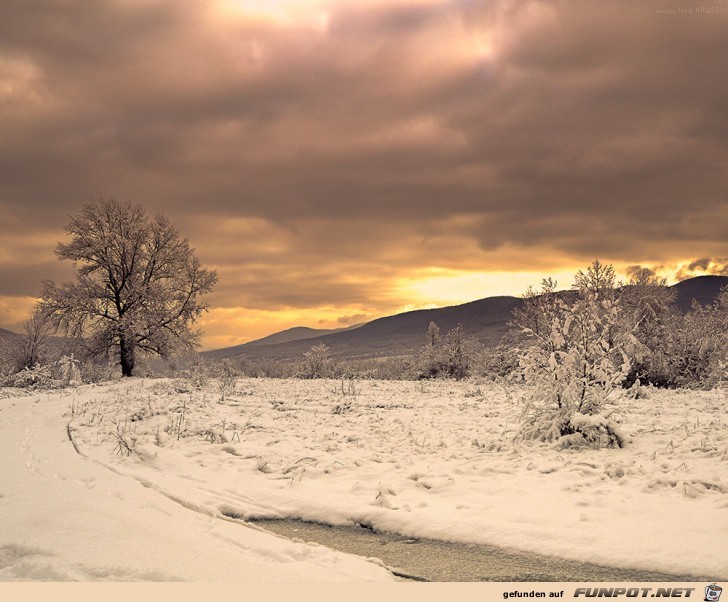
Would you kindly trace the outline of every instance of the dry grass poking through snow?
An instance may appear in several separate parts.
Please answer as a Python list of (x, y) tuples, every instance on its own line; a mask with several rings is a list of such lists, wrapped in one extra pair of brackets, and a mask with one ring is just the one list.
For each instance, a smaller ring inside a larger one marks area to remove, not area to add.
[[(728, 528), (728, 391), (653, 391), (648, 398), (633, 399), (624, 394), (612, 409), (611, 418), (621, 421), (628, 442), (624, 449), (556, 449), (552, 443), (513, 443), (522, 407), (518, 388), (472, 382), (416, 382), (241, 379), (223, 402), (214, 387), (179, 393), (173, 381), (136, 381), (80, 390), (71, 417), (80, 449), (196, 507), (240, 518), (292, 516), (336, 524), (358, 522), (408, 535), (498, 544), (627, 567), (728, 575), (727, 544), (721, 541), (715, 549), (715, 530)], [(674, 554), (675, 540), (681, 541), (681, 554)]]

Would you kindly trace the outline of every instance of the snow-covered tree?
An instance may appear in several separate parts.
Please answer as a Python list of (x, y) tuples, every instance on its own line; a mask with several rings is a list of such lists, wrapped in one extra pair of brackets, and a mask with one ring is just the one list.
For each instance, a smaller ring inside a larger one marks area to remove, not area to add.
[(587, 268), (586, 272), (579, 270), (575, 276), (575, 281), (572, 288), (582, 291), (589, 291), (599, 299), (612, 299), (615, 291), (616, 278), (613, 266), (603, 264), (596, 258), (593, 263)]
[(52, 332), (52, 325), (45, 315), (36, 309), (31, 317), (24, 325), (25, 334), (17, 338), (5, 341), (0, 348), (0, 359), (7, 364), (12, 372), (19, 372), (27, 368), (31, 368), (44, 362), (49, 337)]
[(444, 369), (449, 376), (457, 380), (461, 380), (469, 375), (472, 358), (472, 342), (467, 339), (462, 325), (459, 324), (447, 333), (442, 343), (442, 354), (444, 361)]
[(71, 219), (65, 230), (71, 242), (57, 244), (56, 253), (59, 259), (72, 261), (76, 272), (75, 282), (56, 285), (49, 281), (44, 283), (40, 308), (56, 327), (67, 334), (84, 338), (91, 354), (99, 355), (114, 349), (118, 355), (123, 376), (131, 376), (138, 352), (158, 354), (164, 356), (193, 349), (198, 344), (200, 332), (190, 328), (208, 307), (200, 298), (212, 290), (217, 278), (216, 273), (203, 267), (189, 244), (163, 214), (150, 219), (142, 206), (104, 198), (84, 204), (78, 216)]
[(542, 280), (540, 291), (529, 286), (523, 296), (523, 302), (522, 306), (514, 310), (512, 318), (509, 323), (516, 342), (534, 337), (546, 344), (551, 331), (551, 326), (560, 309), (559, 299), (563, 300), (564, 295), (562, 292), (560, 297), (556, 295), (557, 281), (551, 278), (546, 278)]
[(530, 291), (530, 302), (514, 318), (514, 324), (520, 327), (525, 339), (520, 362), (524, 380), (533, 386), (527, 400), (520, 437), (527, 439), (560, 440), (560, 445), (622, 446), (623, 439), (616, 424), (602, 415), (605, 404), (624, 379), (629, 367), (620, 332), (619, 304), (612, 297), (603, 281), (580, 279), (577, 274), (577, 284), (582, 283), (577, 297), (554, 294), (555, 283), (550, 280), (545, 281), (540, 295)]
[(64, 355), (59, 359), (57, 363), (59, 370), (61, 379), (64, 385), (73, 387), (83, 384), (79, 361), (73, 357), (73, 352), (69, 355)]
[(711, 388), (728, 380), (728, 287), (724, 287), (715, 303), (706, 307), (694, 302), (691, 309), (677, 324), (666, 341), (670, 380), (670, 385), (703, 388)]
[(668, 385), (670, 379), (669, 372), (668, 341), (676, 327), (675, 292), (667, 286), (667, 279), (656, 276), (650, 269), (642, 268), (633, 274), (628, 284), (622, 288), (619, 297), (622, 310), (622, 325), (631, 342), (625, 347), (632, 365), (627, 381), (633, 383), (638, 380), (660, 386)]
[(440, 343), (440, 329), (434, 321), (430, 321), (426, 335), (427, 341), (426, 347), (432, 349), (437, 348)]
[(444, 362), (442, 350), (442, 342), (440, 333), (440, 329), (434, 321), (431, 321), (427, 330), (425, 343), (416, 358), (414, 364), (415, 376), (418, 378), (436, 378), (443, 372), (444, 366)]
[(427, 378), (450, 377), (459, 380), (468, 376), (474, 353), (474, 343), (466, 338), (463, 327), (459, 324), (442, 337), (438, 326), (431, 320), (427, 331), (425, 344), (416, 358), (413, 366), (416, 378)]
[(303, 354), (304, 358), (302, 376), (305, 378), (322, 378), (332, 374), (332, 360), (329, 347), (325, 343), (321, 343), (311, 347), (310, 350)]

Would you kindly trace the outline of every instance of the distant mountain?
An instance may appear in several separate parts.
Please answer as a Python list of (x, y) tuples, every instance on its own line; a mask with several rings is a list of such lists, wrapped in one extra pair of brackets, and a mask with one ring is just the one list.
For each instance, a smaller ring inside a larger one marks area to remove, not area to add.
[(23, 335), (20, 334), (6, 329), (0, 328), (0, 339), (5, 338), (10, 338), (8, 339), (17, 338)]
[(288, 343), (295, 341), (306, 340), (357, 328), (361, 325), (359, 324), (344, 328), (332, 329), (315, 329), (307, 327), (294, 327), (239, 345), (222, 349), (205, 352), (206, 358), (216, 360), (219, 352), (221, 355), (220, 359), (239, 353), (243, 353), (251, 347), (264, 346)]
[(378, 357), (412, 353), (421, 345), (430, 321), (435, 321), (444, 333), (461, 323), (467, 335), (481, 340), (487, 344), (496, 344), (507, 330), (507, 322), (514, 308), (522, 303), (521, 299), (513, 297), (493, 297), (456, 306), (434, 309), (412, 311), (371, 321), (354, 329), (272, 344), (256, 345), (249, 344), (206, 352), (201, 355), (212, 360), (240, 357), (254, 359), (291, 359), (299, 357), (313, 346), (323, 342), (329, 346), (333, 355), (339, 357)]
[(714, 303), (722, 287), (728, 286), (728, 277), (724, 276), (699, 276), (679, 282), (671, 287), (676, 291), (676, 302), (679, 309), (683, 312), (690, 310), (693, 299), (702, 305)]
[[(206, 352), (201, 355), (212, 360), (220, 360), (226, 358), (247, 358), (253, 360), (268, 359), (281, 360), (298, 358), (313, 346), (322, 343), (328, 345), (333, 356), (343, 358), (379, 357), (410, 354), (417, 351), (423, 343), (429, 322), (433, 321), (439, 326), (443, 334), (461, 323), (467, 336), (474, 338), (487, 345), (497, 344), (508, 330), (507, 324), (514, 309), (522, 305), (523, 299), (507, 296), (487, 298), (460, 305), (443, 308), (413, 311), (381, 318), (351, 329), (321, 334), (318, 330), (303, 327), (290, 329), (243, 345)], [(676, 304), (679, 311), (688, 311), (694, 298), (701, 304), (713, 303), (722, 287), (728, 285), (728, 277), (716, 276), (702, 276), (683, 281), (673, 286), (677, 293)]]
[[(46, 346), (45, 350), (49, 357), (55, 358), (72, 353), (77, 352), (78, 341), (72, 338), (60, 336), (49, 336), (46, 341)], [(23, 339), (26, 335), (11, 331), (6, 329), (0, 328), (0, 353), (3, 345), (15, 340), (16, 341)]]

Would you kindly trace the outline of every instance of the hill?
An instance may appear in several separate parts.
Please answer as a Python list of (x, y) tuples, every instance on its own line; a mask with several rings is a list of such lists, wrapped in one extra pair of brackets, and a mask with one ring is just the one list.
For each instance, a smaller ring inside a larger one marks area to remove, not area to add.
[(496, 344), (507, 330), (507, 322), (514, 308), (523, 303), (520, 298), (503, 296), (483, 299), (460, 305), (436, 309), (418, 310), (377, 319), (353, 329), (275, 344), (257, 345), (250, 344), (202, 353), (206, 358), (216, 360), (225, 358), (244, 357), (252, 359), (291, 359), (299, 356), (316, 344), (324, 343), (331, 348), (332, 355), (339, 357), (377, 357), (397, 355), (410, 353), (421, 345), (430, 321), (435, 321), (444, 333), (461, 323), (467, 335), (476, 338), (487, 344)]
[(15, 338), (21, 336), (20, 334), (6, 329), (0, 328), (0, 338)]
[[(323, 342), (330, 347), (332, 355), (339, 358), (356, 358), (394, 356), (414, 353), (422, 344), (430, 321), (436, 322), (443, 334), (461, 323), (467, 336), (474, 338), (487, 345), (497, 344), (508, 329), (507, 323), (515, 309), (523, 303), (521, 298), (500, 295), (444, 308), (413, 311), (377, 319), (357, 327), (337, 332), (326, 332), (322, 334), (314, 329), (301, 327), (287, 330), (244, 345), (204, 352), (203, 356), (211, 360), (220, 360), (226, 358), (236, 358), (284, 360), (298, 358), (313, 346)], [(689, 309), (693, 299), (702, 304), (713, 303), (722, 287), (728, 285), (728, 277), (718, 276), (702, 276), (683, 281), (673, 286), (677, 294), (676, 301), (677, 309), (683, 312)], [(293, 339), (301, 333), (305, 336)]]
[(295, 341), (303, 341), (356, 328), (361, 325), (355, 325), (347, 328), (331, 329), (315, 329), (307, 327), (294, 327), (236, 346), (205, 352), (205, 356), (209, 359), (214, 360), (222, 359), (232, 357), (238, 354), (243, 354), (252, 347), (264, 346), (289, 343)]
[(682, 281), (670, 287), (676, 291), (676, 303), (679, 310), (685, 312), (689, 310), (694, 300), (703, 305), (714, 303), (722, 287), (728, 286), (728, 277), (724, 276), (699, 276)]

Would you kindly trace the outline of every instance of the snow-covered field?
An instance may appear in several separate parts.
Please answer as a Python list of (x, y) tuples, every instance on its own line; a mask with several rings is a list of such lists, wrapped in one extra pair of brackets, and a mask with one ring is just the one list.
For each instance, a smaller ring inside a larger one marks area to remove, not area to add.
[[(179, 381), (134, 379), (58, 392), (0, 399), (0, 579), (255, 579), (282, 580), (389, 579), (389, 575), (374, 563), (269, 536), (226, 518), (294, 517), (334, 524), (360, 523), (414, 537), (488, 543), (614, 566), (728, 578), (728, 392), (653, 391), (647, 399), (618, 398), (614, 415), (631, 441), (621, 450), (556, 449), (552, 444), (513, 443), (521, 407), (518, 389), (483, 383), (241, 379), (224, 402), (214, 382), (198, 391)], [(66, 429), (68, 424), (81, 456), (69, 444)]]

